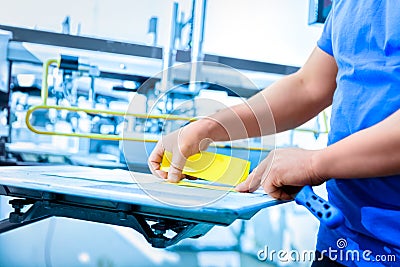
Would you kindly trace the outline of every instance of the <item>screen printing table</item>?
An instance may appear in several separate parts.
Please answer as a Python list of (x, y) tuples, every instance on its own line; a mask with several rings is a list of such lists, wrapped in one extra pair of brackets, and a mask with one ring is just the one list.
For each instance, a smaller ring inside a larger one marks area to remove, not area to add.
[(120, 170), (109, 170), (86, 167), (68, 166), (52, 166), (46, 167), (35, 166), (31, 167), (0, 167), (0, 195), (15, 197), (10, 202), (14, 210), (7, 219), (0, 221), (0, 234), (50, 217), (64, 217), (128, 227), (135, 229), (154, 247), (167, 247), (176, 243), (185, 238), (194, 238), (204, 235), (215, 225), (221, 225), (228, 226), (237, 219), (249, 219), (261, 209), (281, 203), (260, 191), (250, 194), (181, 186), (167, 183), (151, 175)]

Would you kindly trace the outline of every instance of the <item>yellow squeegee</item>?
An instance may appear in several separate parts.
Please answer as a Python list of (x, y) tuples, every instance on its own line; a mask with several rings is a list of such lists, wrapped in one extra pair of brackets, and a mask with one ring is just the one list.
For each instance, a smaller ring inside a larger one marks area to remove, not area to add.
[[(249, 174), (250, 168), (250, 162), (242, 159), (214, 153), (202, 151), (202, 152), (196, 154), (189, 157), (183, 169), (183, 174), (224, 185), (235, 186), (244, 181)], [(171, 163), (172, 153), (168, 152), (165, 152), (161, 164), (161, 170), (168, 172)], [(177, 184), (189, 186), (203, 187), (211, 189), (221, 189), (210, 186), (206, 186), (187, 182), (182, 182)]]

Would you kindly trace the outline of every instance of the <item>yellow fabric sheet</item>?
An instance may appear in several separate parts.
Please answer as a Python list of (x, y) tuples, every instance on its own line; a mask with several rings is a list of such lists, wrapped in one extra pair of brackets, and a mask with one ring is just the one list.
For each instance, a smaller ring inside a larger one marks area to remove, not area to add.
[[(197, 183), (194, 181), (187, 180), (177, 183), (178, 185), (187, 186), (198, 187), (216, 190), (227, 190), (232, 191), (234, 186), (244, 181), (249, 174), (250, 168), (250, 162), (242, 159), (214, 153), (202, 151), (200, 153), (193, 155), (188, 158), (184, 168), (183, 169), (183, 174), (187, 175), (211, 182), (212, 184)], [(161, 164), (161, 170), (168, 172), (171, 163), (172, 153), (168, 152), (165, 152)]]

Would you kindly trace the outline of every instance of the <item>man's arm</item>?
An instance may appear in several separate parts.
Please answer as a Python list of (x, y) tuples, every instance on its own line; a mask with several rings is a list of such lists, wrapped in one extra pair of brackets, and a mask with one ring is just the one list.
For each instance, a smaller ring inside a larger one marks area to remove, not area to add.
[(337, 66), (334, 58), (324, 52), (316, 47), (307, 61), (301, 69), (297, 72), (281, 79), (251, 98), (245, 103), (221, 111), (211, 116), (209, 137), (215, 141), (222, 141), (261, 136), (284, 131), (298, 126), (311, 119), (332, 103), (332, 98), (336, 85)]
[(265, 192), (275, 198), (287, 200), (292, 199), (295, 192), (293, 187), (297, 187), (297, 192), (303, 185), (317, 185), (321, 184), (331, 177), (347, 179), (348, 178), (361, 178), (376, 177), (400, 174), (400, 129), (398, 126), (400, 123), (400, 109), (381, 122), (371, 127), (351, 135), (328, 147), (320, 150), (308, 150), (293, 148), (278, 149), (271, 152), (268, 156), (249, 176), (246, 181), (237, 186), (236, 189), (241, 192), (252, 192), (262, 186)]
[(375, 177), (392, 175), (400, 173), (400, 109), (386, 119), (375, 125), (354, 134), (326, 148), (316, 152), (313, 158), (313, 165), (318, 176), (327, 178), (331, 177), (340, 178), (354, 178)]
[(333, 93), (336, 87), (337, 66), (334, 58), (316, 47), (305, 64), (298, 72), (282, 79), (251, 98), (245, 103), (222, 110), (206, 118), (190, 124), (162, 138), (158, 143), (149, 158), (149, 167), (153, 173), (166, 179), (168, 175), (160, 170), (160, 163), (165, 150), (172, 152), (172, 161), (168, 176), (168, 180), (175, 182), (182, 178), (181, 171), (186, 163), (186, 158), (206, 148), (213, 141), (225, 141), (272, 134), (296, 127), (310, 119), (331, 104)]

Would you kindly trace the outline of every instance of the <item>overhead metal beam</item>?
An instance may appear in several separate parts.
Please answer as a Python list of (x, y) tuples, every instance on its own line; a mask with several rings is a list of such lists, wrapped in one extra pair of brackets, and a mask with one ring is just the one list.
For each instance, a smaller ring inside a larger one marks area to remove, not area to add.
[(162, 59), (162, 48), (158, 47), (116, 41), (99, 39), (95, 38), (71, 35), (51, 32), (15, 27), (3, 25), (0, 25), (0, 29), (13, 32), (12, 41), (26, 42), (40, 44), (89, 50), (120, 54), (133, 56)]

